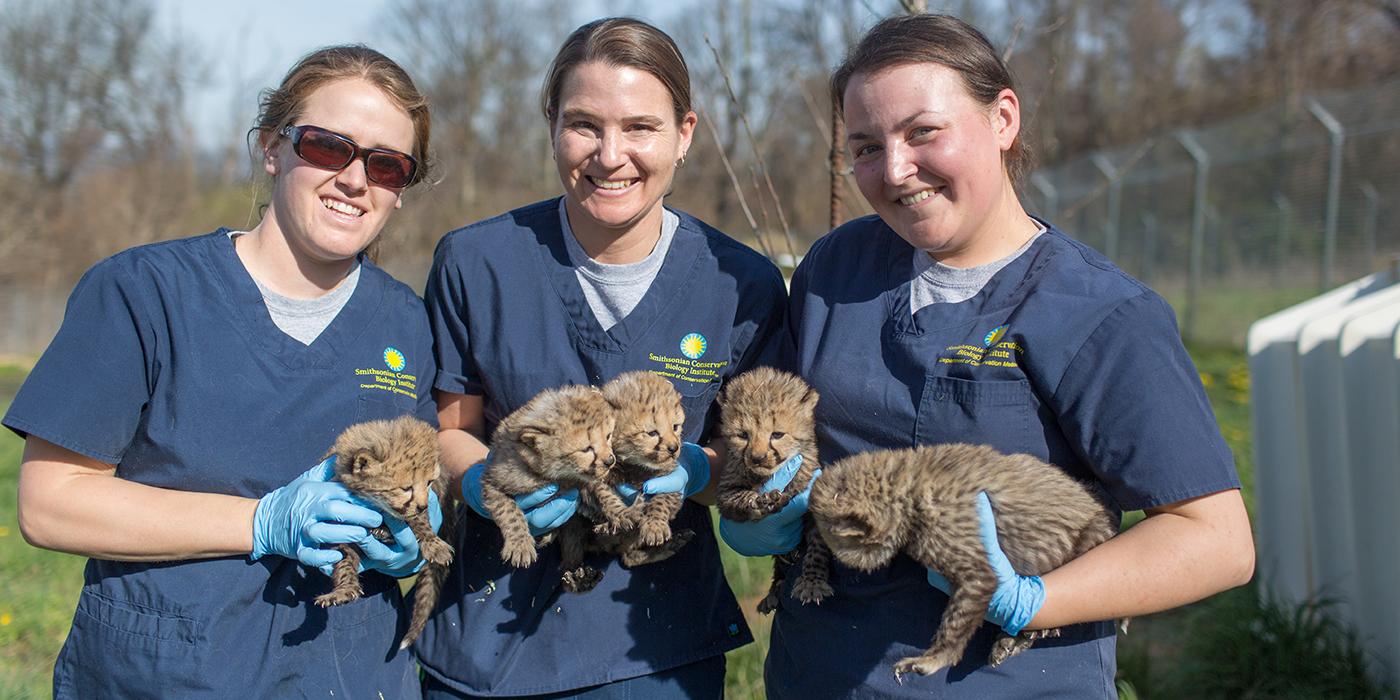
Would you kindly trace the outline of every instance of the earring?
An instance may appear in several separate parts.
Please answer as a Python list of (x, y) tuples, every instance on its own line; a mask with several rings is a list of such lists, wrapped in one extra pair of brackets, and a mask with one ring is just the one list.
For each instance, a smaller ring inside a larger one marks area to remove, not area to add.
[(685, 165), (686, 159), (686, 155), (682, 154), (676, 163), (676, 168), (680, 168)]

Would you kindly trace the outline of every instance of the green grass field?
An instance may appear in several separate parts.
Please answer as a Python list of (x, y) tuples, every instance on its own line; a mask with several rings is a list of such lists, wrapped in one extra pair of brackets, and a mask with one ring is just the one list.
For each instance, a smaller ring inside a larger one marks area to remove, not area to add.
[[(81, 582), (82, 558), (39, 550), (24, 543), (17, 527), (15, 488), (22, 442), (7, 430), (0, 434), (0, 698), (48, 697), (53, 661), (65, 637)], [(1216, 630), (1232, 644), (1249, 644), (1255, 628), (1243, 623), (1228, 625), (1231, 620), (1238, 622), (1241, 603), (1255, 599), (1247, 588), (1241, 594), (1221, 596), (1186, 609), (1134, 620), (1133, 630), (1120, 645), (1120, 680), (1126, 683), (1125, 698), (1182, 697), (1169, 690), (1175, 670), (1189, 668), (1190, 638), (1214, 638), (1199, 632)], [(1192, 351), (1225, 437), (1234, 454), (1251, 511), (1253, 470), (1248, 411), (1249, 379), (1243, 354), (1235, 348), (1197, 347)], [(766, 590), (771, 573), (770, 560), (743, 558), (725, 547), (721, 549), (726, 572), (758, 641), (728, 655), (727, 698), (763, 698), (762, 661), (767, 650), (770, 620), (753, 612), (758, 599)], [(0, 406), (5, 406), (24, 375), (24, 369), (0, 365)], [(1135, 522), (1141, 514), (1133, 514), (1127, 522)], [(1206, 656), (1219, 655), (1207, 649)]]
[[(23, 442), (7, 429), (0, 433), (0, 698), (46, 698), (51, 696), (50, 684), (54, 659), (66, 635), (82, 582), (83, 558), (36, 549), (25, 543), (20, 535), (16, 513), (16, 484)], [(0, 365), (0, 411), (8, 407), (10, 399), (24, 373), (22, 369)]]

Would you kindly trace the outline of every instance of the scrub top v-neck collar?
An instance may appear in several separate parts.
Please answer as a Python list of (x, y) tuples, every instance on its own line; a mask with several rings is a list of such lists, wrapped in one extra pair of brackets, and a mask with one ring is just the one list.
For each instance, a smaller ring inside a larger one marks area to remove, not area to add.
[(1033, 267), (1037, 270), (1044, 266), (1053, 255), (1042, 255), (1050, 231), (1037, 237), (1023, 253), (992, 276), (981, 290), (971, 298), (957, 303), (935, 303), (920, 309), (918, 313), (911, 313), (911, 281), (909, 277), (913, 255), (924, 254), (911, 246), (891, 230), (885, 238), (887, 309), (894, 337), (917, 337), (962, 325), (994, 308), (994, 304), (1011, 305), (1018, 291), (1033, 277), (1029, 273)]
[(562, 227), (544, 227), (540, 232), (540, 262), (546, 271), (565, 311), (571, 320), (581, 344), (590, 349), (617, 354), (624, 354), (639, 340), (646, 337), (647, 330), (661, 317), (661, 313), (685, 287), (685, 280), (698, 260), (705, 238), (694, 234), (693, 225), (685, 216), (680, 215), (680, 222), (666, 257), (650, 287), (629, 314), (610, 329), (604, 330), (591, 309), (576, 276), (576, 269), (571, 265)]
[(363, 255), (359, 256), (361, 278), (350, 298), (332, 321), (310, 345), (305, 345), (277, 327), (273, 321), (255, 281), (238, 256), (233, 239), (229, 237), (227, 228), (213, 234), (211, 262), (219, 282), (225, 289), (231, 302), (236, 323), (249, 340), (252, 347), (275, 357), (289, 369), (322, 369), (332, 367), (338, 358), (351, 349), (356, 338), (369, 327), (382, 302), (383, 285), (374, 282)]

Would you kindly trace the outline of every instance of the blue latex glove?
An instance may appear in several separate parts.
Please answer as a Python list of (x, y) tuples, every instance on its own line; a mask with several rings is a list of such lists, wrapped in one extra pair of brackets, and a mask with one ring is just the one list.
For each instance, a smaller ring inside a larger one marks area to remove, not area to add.
[[(683, 441), (677, 458), (677, 468), (669, 474), (649, 479), (643, 483), (641, 493), (648, 496), (664, 493), (681, 493), (687, 498), (703, 490), (710, 480), (710, 461), (703, 448), (697, 444)], [(629, 505), (634, 501), (638, 492), (636, 488), (625, 484), (615, 488)]]
[[(397, 578), (408, 576), (420, 570), (425, 562), (421, 557), (417, 537), (405, 522), (390, 514), (384, 514), (384, 524), (390, 531), (393, 541), (387, 544), (372, 536), (355, 543), (363, 553), (358, 570), (373, 569)], [(430, 490), (428, 510), (430, 523), (434, 533), (440, 529), (443, 518), (441, 507), (435, 493)], [(332, 575), (333, 565), (325, 565), (319, 568), (328, 576)]]
[[(989, 561), (997, 576), (998, 586), (989, 604), (986, 619), (1000, 626), (1008, 635), (1017, 635), (1042, 607), (1046, 596), (1043, 582), (1039, 576), (1024, 576), (1017, 573), (999, 545), (992, 506), (985, 492), (979, 492), (977, 499), (980, 537)], [(949, 593), (952, 587), (942, 575), (929, 569), (928, 576), (929, 583), (945, 593)]]
[[(750, 522), (737, 522), (721, 517), (719, 527), (721, 538), (735, 551), (746, 556), (780, 555), (790, 552), (800, 544), (803, 532), (802, 516), (806, 513), (812, 485), (821, 473), (819, 469), (805, 490), (793, 497), (787, 505), (777, 512), (759, 520)], [(791, 482), (802, 463), (802, 456), (798, 454), (786, 460), (759, 490), (765, 492), (783, 489)]]
[[(530, 532), (534, 536), (541, 536), (559, 527), (572, 517), (577, 509), (578, 493), (576, 489), (570, 489), (560, 493), (558, 485), (550, 484), (532, 493), (515, 496), (516, 503), (524, 513)], [(485, 468), (485, 462), (471, 466), (462, 478), (462, 489), (464, 501), (481, 517), (491, 520), (492, 516), (483, 506), (481, 481)]]
[(358, 543), (369, 537), (367, 529), (382, 524), (382, 515), (356, 498), (342, 484), (329, 480), (334, 476), (333, 459), (329, 458), (287, 484), (263, 496), (257, 503), (253, 520), (251, 558), (255, 560), (270, 553), (297, 560), (307, 566), (318, 567), (335, 564), (344, 555), (333, 549), (321, 549), (324, 545)]

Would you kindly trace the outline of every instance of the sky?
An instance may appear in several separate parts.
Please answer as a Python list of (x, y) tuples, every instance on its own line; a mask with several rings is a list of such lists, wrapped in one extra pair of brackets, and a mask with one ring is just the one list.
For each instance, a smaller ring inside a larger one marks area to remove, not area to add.
[[(215, 0), (154, 0), (160, 34), (166, 37), (180, 37), (197, 50), (207, 62), (199, 81), (189, 92), (190, 118), (204, 136), (200, 142), (206, 149), (218, 149), (229, 143), (240, 143), (255, 116), (258, 91), (275, 85), (298, 58), (318, 47), (343, 43), (364, 43), (394, 55), (391, 43), (376, 36), (376, 25), (400, 0), (338, 0), (332, 3), (309, 0), (244, 0), (238, 3)], [(644, 0), (581, 0), (578, 17), (601, 16), (601, 12), (588, 13), (588, 8), (638, 16), (667, 26), (665, 19), (654, 17), (654, 6)], [(1210, 22), (1242, 19), (1236, 15), (1243, 10), (1239, 0), (1225, 0), (1209, 6)], [(947, 3), (936, 0), (929, 5), (937, 8)], [(866, 0), (866, 6), (888, 4)], [(1220, 36), (1233, 38), (1235, 34), (1221, 31)], [(996, 5), (1002, 0), (983, 0)], [(1219, 49), (1207, 43), (1207, 50)]]
[[(205, 136), (200, 142), (207, 149), (219, 149), (232, 141), (240, 143), (256, 115), (258, 91), (275, 86), (296, 60), (318, 47), (346, 43), (364, 43), (396, 58), (390, 42), (376, 36), (376, 23), (394, 8), (396, 0), (337, 0), (333, 3), (308, 0), (244, 0), (238, 3), (213, 0), (153, 0), (162, 37), (181, 37), (208, 61), (200, 81), (188, 93), (190, 118)], [(607, 6), (613, 11), (656, 21), (644, 0), (614, 0)], [(603, 16), (590, 10), (603, 4), (592, 0), (582, 0), (575, 5), (579, 17)]]
[(201, 82), (190, 91), (190, 118), (208, 137), (203, 145), (213, 147), (226, 143), (233, 134), (241, 143), (242, 135), (255, 118), (257, 95), (262, 88), (275, 86), (294, 61), (314, 49), (325, 45), (360, 42), (374, 45), (374, 21), (390, 4), (390, 0), (338, 0), (334, 3), (301, 0), (226, 2), (207, 0), (155, 0), (159, 30), (163, 36), (179, 36), (201, 52), (208, 62)]

